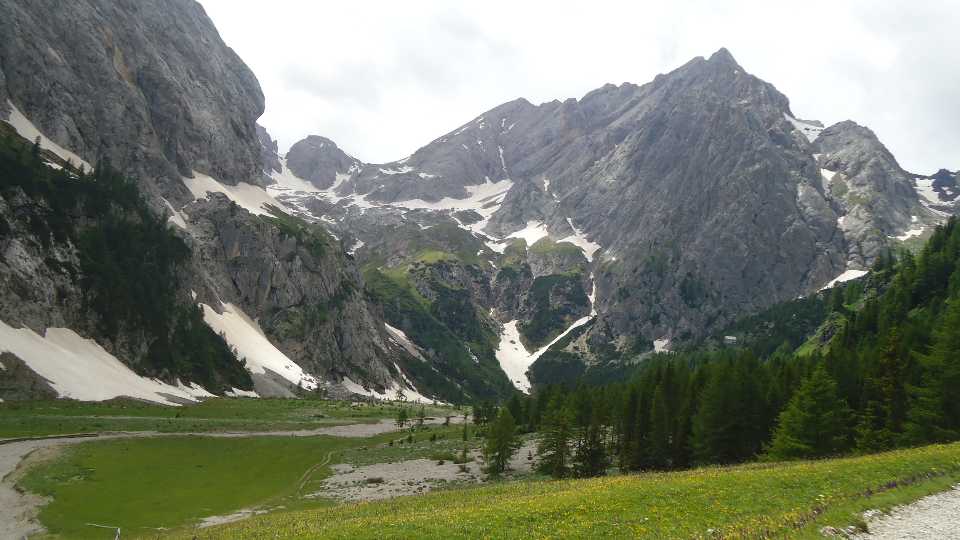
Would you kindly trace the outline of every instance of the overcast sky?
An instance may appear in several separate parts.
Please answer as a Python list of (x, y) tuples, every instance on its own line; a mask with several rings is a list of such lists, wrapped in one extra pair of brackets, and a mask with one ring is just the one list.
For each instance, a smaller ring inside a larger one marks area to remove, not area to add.
[(307, 134), (327, 135), (353, 156), (368, 162), (395, 161), (502, 102), (523, 96), (534, 103), (580, 96), (606, 83), (643, 83), (690, 60), (726, 46), (746, 70), (774, 84), (790, 98), (793, 111), (799, 117), (831, 123), (850, 118), (873, 129), (907, 169), (928, 174), (941, 167), (960, 169), (960, 1), (876, 1), (842, 0), (798, 2), (693, 0), (676, 2), (606, 1), (573, 2), (516, 0), (414, 1), (201, 0), (223, 37), (256, 73), (266, 96), (266, 112), (260, 121), (280, 143), (282, 151)]

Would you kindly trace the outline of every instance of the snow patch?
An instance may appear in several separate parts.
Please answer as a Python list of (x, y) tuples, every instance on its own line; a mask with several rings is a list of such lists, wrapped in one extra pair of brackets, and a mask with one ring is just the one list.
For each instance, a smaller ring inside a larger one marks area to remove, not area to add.
[(385, 327), (392, 339), (407, 351), (412, 356), (422, 361), (426, 362), (426, 359), (422, 355), (419, 348), (403, 331), (385, 323)]
[(278, 189), (313, 193), (322, 191), (311, 183), (295, 175), (287, 166), (286, 158), (282, 156), (279, 160), (281, 164), (281, 172), (271, 171), (270, 175), (276, 184), (268, 187), (268, 190), (274, 191)]
[(908, 230), (902, 234), (898, 236), (891, 236), (889, 237), (901, 241), (905, 241), (913, 237), (917, 237), (921, 235), (925, 231), (925, 227), (921, 225), (921, 226), (914, 228)]
[(225, 392), (225, 395), (229, 397), (242, 398), (240, 397), (251, 398), (257, 398), (261, 397), (254, 391), (251, 391), (233, 388)]
[(378, 168), (379, 172), (389, 175), (393, 175), (404, 174), (411, 172), (415, 169), (410, 166), (403, 166), (397, 169), (390, 169)]
[(654, 353), (665, 353), (670, 352), (670, 339), (664, 337), (653, 341), (654, 347)]
[(348, 255), (353, 255), (361, 248), (365, 245), (364, 241), (358, 239), (347, 251)]
[(832, 280), (819, 290), (821, 291), (829, 289), (840, 283), (841, 283), (857, 279), (867, 274), (868, 272), (864, 270), (848, 269)]
[(594, 317), (596, 313), (590, 315), (577, 320), (562, 333), (546, 345), (533, 353), (529, 353), (521, 342), (516, 320), (505, 323), (495, 355), (502, 369), (507, 375), (511, 382), (518, 390), (529, 394), (531, 385), (526, 374), (530, 366), (551, 347), (564, 338), (572, 331), (586, 324)]
[(38, 375), (48, 380), (60, 397), (87, 401), (101, 401), (123, 396), (168, 405), (179, 405), (178, 400), (193, 401), (214, 395), (196, 384), (184, 385), (178, 381), (177, 385), (171, 385), (158, 380), (140, 376), (94, 341), (84, 338), (68, 328), (48, 328), (42, 336), (27, 328), (15, 329), (0, 321), (0, 352), (9, 352), (20, 358)]
[(239, 183), (235, 186), (228, 186), (205, 174), (193, 170), (193, 178), (183, 177), (183, 182), (196, 199), (206, 199), (209, 193), (222, 193), (243, 208), (256, 215), (271, 215), (266, 206), (271, 205), (283, 210), (285, 206), (272, 197), (261, 187), (246, 183)]
[[(405, 388), (395, 381), (383, 392), (379, 392), (375, 390), (366, 388), (350, 379), (349, 377), (345, 377), (340, 383), (345, 389), (355, 394), (371, 397), (379, 400), (392, 401), (398, 401), (399, 395), (401, 388), (405, 397), (406, 401), (418, 403), (432, 403), (436, 401), (417, 392), (415, 388)], [(400, 371), (402, 377), (407, 380), (402, 371)]]
[(802, 121), (795, 118), (784, 112), (784, 117), (798, 130), (805, 135), (809, 142), (814, 142), (824, 129), (822, 126)]
[(577, 246), (582, 250), (588, 262), (592, 262), (594, 254), (602, 247), (600, 244), (590, 241), (581, 230), (577, 229), (570, 218), (567, 218), (567, 222), (575, 233), (562, 239), (558, 242), (567, 242)]
[(170, 217), (168, 219), (169, 222), (173, 223), (182, 229), (187, 230), (187, 224), (184, 216), (181, 212), (176, 210), (168, 200), (164, 198), (161, 198), (171, 213)]
[(463, 199), (456, 199), (447, 197), (435, 202), (431, 202), (420, 199), (416, 199), (391, 203), (390, 206), (395, 206), (412, 210), (419, 209), (456, 211), (467, 210), (472, 210), (480, 214), (482, 220), (467, 226), (461, 225), (461, 227), (475, 234), (483, 235), (482, 230), (487, 224), (492, 216), (500, 207), (507, 193), (513, 187), (513, 182), (507, 178), (493, 183), (488, 177), (485, 183), (465, 187), (468, 193), (467, 197)]
[(934, 188), (932, 179), (928, 179), (916, 178), (916, 190), (928, 204), (945, 205), (951, 204), (950, 202), (940, 201), (939, 194)]
[(543, 222), (529, 221), (526, 227), (507, 236), (507, 238), (520, 238), (526, 241), (528, 247), (533, 245), (539, 240), (545, 237), (549, 236), (546, 226)]
[(26, 118), (16, 106), (11, 101), (7, 100), (7, 104), (11, 111), (6, 121), (15, 129), (20, 136), (32, 142), (39, 137), (41, 148), (48, 150), (52, 152), (65, 161), (69, 161), (78, 167), (82, 165), (87, 172), (92, 169), (91, 165), (76, 154), (60, 146), (41, 133), (30, 120)]
[(265, 374), (268, 369), (295, 385), (311, 391), (318, 387), (317, 378), (306, 372), (271, 343), (265, 335), (257, 322), (249, 318), (240, 308), (229, 303), (222, 304), (223, 314), (218, 313), (206, 304), (200, 304), (203, 309), (205, 322), (216, 332), (222, 334), (230, 346), (236, 349), (238, 358), (245, 359), (247, 369), (253, 374)]

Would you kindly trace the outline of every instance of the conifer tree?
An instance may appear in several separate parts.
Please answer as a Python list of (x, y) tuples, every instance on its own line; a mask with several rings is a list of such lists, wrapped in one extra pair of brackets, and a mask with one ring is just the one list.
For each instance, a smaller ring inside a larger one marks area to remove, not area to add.
[(639, 405), (639, 393), (637, 387), (632, 387), (629, 391), (623, 406), (623, 412), (621, 416), (621, 436), (618, 468), (623, 472), (633, 469), (635, 465), (633, 458), (640, 444), (639, 440), (637, 416)]
[(726, 366), (716, 366), (712, 371), (703, 390), (693, 425), (692, 443), (695, 461), (702, 464), (717, 463), (728, 463), (736, 461), (736, 455), (733, 449), (737, 444), (731, 407), (731, 399), (741, 399), (730, 392), (733, 387), (730, 369)]
[(656, 387), (650, 412), (650, 431), (648, 448), (649, 464), (655, 468), (669, 468), (671, 464), (671, 453), (673, 429), (671, 422), (669, 407), (664, 390), (664, 384), (660, 383)]
[(960, 434), (960, 299), (953, 299), (948, 302), (934, 335), (934, 342), (928, 354), (919, 356), (923, 373), (921, 384), (911, 388), (910, 402), (906, 429), (908, 441), (915, 444), (930, 442), (943, 442), (956, 439)]
[(562, 478), (569, 475), (571, 466), (572, 413), (565, 403), (563, 397), (558, 395), (550, 403), (543, 419), (540, 432), (541, 436), (537, 446), (537, 467), (540, 472), (551, 475), (555, 478)]
[(609, 465), (604, 439), (604, 429), (599, 411), (595, 408), (587, 425), (576, 447), (573, 466), (575, 474), (579, 477), (592, 477), (604, 475)]
[(820, 364), (799, 388), (779, 417), (778, 424), (768, 452), (769, 456), (775, 459), (790, 459), (820, 457), (836, 454), (848, 448), (850, 413), (849, 408), (838, 394), (836, 382), (830, 377), (824, 367)]
[(519, 442), (516, 431), (516, 423), (508, 408), (500, 408), (499, 413), (488, 428), (486, 439), (483, 448), (483, 454), (488, 473), (495, 476), (500, 474), (506, 470), (510, 460), (519, 447)]

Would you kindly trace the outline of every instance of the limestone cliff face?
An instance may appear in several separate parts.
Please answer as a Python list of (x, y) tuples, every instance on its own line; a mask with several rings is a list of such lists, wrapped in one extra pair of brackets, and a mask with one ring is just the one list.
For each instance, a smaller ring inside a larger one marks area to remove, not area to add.
[(895, 238), (919, 223), (929, 223), (934, 216), (930, 210), (924, 207), (913, 185), (913, 175), (903, 170), (892, 155), (871, 130), (852, 121), (844, 121), (825, 129), (813, 143), (821, 169), (826, 192), (831, 201), (843, 217), (839, 223), (847, 241), (848, 259), (865, 267), (873, 261), (881, 251), (890, 245), (890, 238)]
[[(580, 98), (533, 105), (522, 98), (493, 108), (395, 163), (359, 166), (351, 173), (341, 172), (334, 206), (312, 205), (318, 219), (333, 220), (342, 231), (389, 250), (388, 266), (397, 266), (416, 252), (398, 231), (378, 224), (386, 214), (399, 222), (410, 220), (416, 207), (448, 215), (479, 240), (504, 246), (509, 236), (536, 223), (556, 242), (565, 239), (593, 245), (586, 261), (555, 260), (558, 251), (539, 252), (533, 245), (514, 260), (482, 250), (476, 254), (497, 266), (489, 273), (496, 316), (501, 323), (517, 318), (531, 323), (539, 309), (529, 304), (535, 280), (580, 267), (584, 292), (596, 287), (596, 318), (583, 340), (622, 351), (660, 339), (681, 340), (701, 336), (748, 312), (816, 290), (846, 270), (867, 268), (880, 252), (941, 218), (935, 211), (951, 205), (944, 175), (920, 178), (905, 172), (870, 130), (847, 121), (825, 129), (819, 122), (797, 120), (786, 97), (772, 85), (750, 74), (723, 48), (707, 58), (698, 58), (645, 84), (606, 85)], [(569, 306), (567, 319), (585, 312), (585, 308), (551, 292), (553, 309)], [(502, 180), (509, 189), (501, 197), (476, 198), (475, 194)], [(931, 183), (932, 203), (922, 201), (916, 183)], [(471, 210), (457, 212), (457, 200), (471, 201)], [(359, 195), (376, 209), (357, 210)], [(312, 168), (296, 174), (321, 174)]]
[(328, 380), (338, 380), (345, 376), (381, 387), (388, 386), (396, 375), (387, 360), (391, 356), (381, 313), (364, 299), (362, 277), (343, 252), (339, 243), (317, 225), (294, 235), (281, 226), (280, 220), (265, 218), (250, 219), (250, 215), (221, 194), (187, 205), (188, 226), (196, 254), (197, 276), (201, 281), (195, 290), (204, 291), (197, 300), (217, 307), (221, 301), (239, 306), (251, 317), (256, 319), (275, 345), (310, 373)]
[[(74, 2), (12, 0), (0, 2), (4, 30), (0, 35), (0, 119), (6, 120), (14, 107), (48, 138), (92, 164), (103, 158), (135, 180), (152, 210), (173, 216), (171, 224), (192, 250), (178, 295), (188, 304), (194, 292), (197, 301), (220, 311), (222, 303), (233, 303), (258, 322), (272, 343), (311, 374), (334, 383), (346, 377), (377, 391), (405, 382), (394, 364), (407, 355), (386, 333), (380, 308), (364, 297), (362, 277), (339, 241), (286, 215), (255, 215), (217, 194), (197, 201), (182, 181), (197, 171), (228, 187), (245, 182), (247, 193), (270, 182), (269, 176), (283, 170), (272, 139), (255, 122), (263, 111), (264, 98), (254, 74), (222, 40), (202, 8), (196, 1), (78, 0)], [(0, 266), (0, 316), (6, 323), (28, 325), (39, 331), (48, 326), (66, 326), (100, 342), (104, 341), (78, 310), (76, 279), (50, 269), (49, 260), (77, 267), (73, 246), (55, 246), (45, 253), (42, 242), (16, 229), (2, 243), (4, 260)], [(129, 364), (150, 344), (134, 336), (120, 344), (103, 344)], [(16, 216), (19, 198), (13, 197), (0, 205), (0, 214)]]
[(0, 98), (8, 99), (48, 137), (92, 163), (106, 157), (117, 167), (148, 180), (145, 186), (175, 200), (186, 195), (179, 178), (197, 170), (229, 184), (259, 181), (259, 144), (254, 121), (263, 113), (264, 98), (255, 76), (232, 50), (224, 44), (202, 7), (193, 0), (167, 0), (160, 2), (97, 0), (13, 0), (0, 3), (0, 18), (5, 22), (0, 41)]

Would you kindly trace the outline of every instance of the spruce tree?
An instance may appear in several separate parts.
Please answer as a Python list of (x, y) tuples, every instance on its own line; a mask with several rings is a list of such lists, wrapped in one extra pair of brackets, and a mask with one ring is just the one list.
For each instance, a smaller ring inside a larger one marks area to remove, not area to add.
[(737, 461), (737, 455), (735, 450), (737, 434), (735, 428), (736, 420), (732, 415), (731, 401), (741, 397), (732, 395), (734, 386), (729, 366), (720, 365), (713, 368), (701, 395), (698, 410), (693, 422), (692, 444), (695, 461), (700, 464), (721, 463), (729, 463)]
[(923, 372), (921, 383), (911, 389), (910, 402), (906, 429), (908, 442), (919, 444), (930, 442), (943, 442), (956, 439), (960, 434), (960, 299), (953, 299), (948, 302), (934, 335), (934, 342), (928, 354), (920, 355), (919, 361)]
[(637, 416), (639, 405), (639, 393), (637, 387), (632, 387), (629, 391), (623, 405), (623, 412), (621, 415), (621, 438), (619, 452), (619, 469), (623, 472), (634, 469), (634, 457), (640, 444), (639, 439)]
[(495, 476), (500, 474), (506, 470), (510, 460), (520, 446), (516, 431), (516, 423), (508, 408), (501, 408), (499, 413), (488, 428), (483, 448), (484, 461), (487, 465), (487, 472)]
[(656, 387), (650, 412), (650, 431), (648, 449), (648, 461), (653, 468), (669, 468), (671, 464), (671, 454), (673, 430), (669, 408), (664, 390), (664, 384), (660, 383)]
[(836, 454), (849, 448), (849, 433), (850, 411), (846, 403), (839, 397), (836, 384), (821, 364), (814, 371), (799, 388), (789, 402), (786, 408), (780, 415), (774, 437), (768, 452), (769, 457), (776, 459), (789, 459), (822, 457)]
[(541, 436), (537, 446), (537, 469), (544, 474), (548, 474), (556, 478), (566, 477), (570, 472), (571, 464), (572, 414), (564, 402), (563, 397), (558, 395), (550, 403), (542, 421)]
[(588, 424), (577, 445), (573, 463), (575, 474), (579, 477), (591, 477), (600, 476), (606, 473), (609, 463), (604, 440), (604, 429), (599, 412), (595, 407)]

